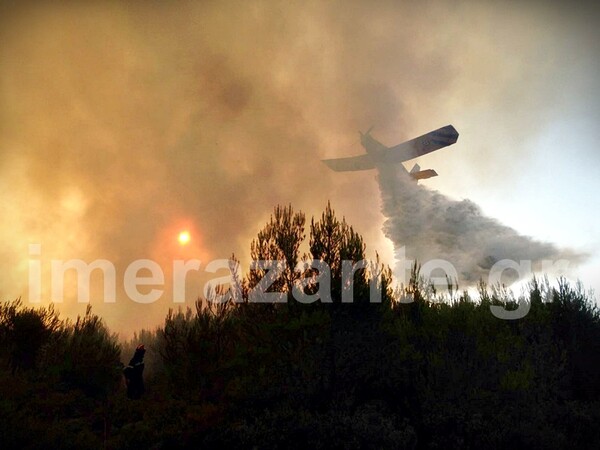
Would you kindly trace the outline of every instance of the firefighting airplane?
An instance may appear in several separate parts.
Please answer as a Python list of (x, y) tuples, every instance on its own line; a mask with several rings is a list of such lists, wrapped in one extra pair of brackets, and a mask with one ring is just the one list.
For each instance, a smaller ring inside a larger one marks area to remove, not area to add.
[[(366, 170), (404, 162), (456, 143), (459, 135), (456, 129), (452, 125), (448, 125), (392, 147), (388, 147), (377, 141), (370, 134), (372, 127), (365, 133), (361, 133), (361, 143), (367, 153), (351, 157), (321, 160), (333, 171), (353, 171)], [(415, 164), (409, 173), (412, 178), (416, 181), (437, 176), (437, 172), (432, 169), (420, 170), (419, 164)]]

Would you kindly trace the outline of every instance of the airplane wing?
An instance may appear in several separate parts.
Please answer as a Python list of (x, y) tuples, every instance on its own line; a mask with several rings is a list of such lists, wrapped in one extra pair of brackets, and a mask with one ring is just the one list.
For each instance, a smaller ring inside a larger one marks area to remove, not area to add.
[(330, 168), (335, 171), (355, 171), (371, 169), (375, 168), (375, 165), (372, 159), (371, 155), (367, 154), (357, 156), (342, 158), (321, 160)]
[(415, 158), (439, 149), (453, 144), (457, 141), (459, 134), (452, 125), (448, 125), (421, 136), (389, 148), (381, 157), (381, 162), (390, 164), (402, 162)]

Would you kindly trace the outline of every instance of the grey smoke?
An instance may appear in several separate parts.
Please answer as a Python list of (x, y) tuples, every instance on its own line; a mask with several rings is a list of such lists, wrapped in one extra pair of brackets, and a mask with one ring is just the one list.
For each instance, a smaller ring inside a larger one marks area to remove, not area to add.
[[(467, 199), (458, 201), (415, 183), (400, 166), (380, 168), (378, 177), (382, 199), (382, 210), (386, 218), (383, 228), (385, 235), (393, 242), (396, 249), (405, 247), (405, 257), (410, 260), (416, 260), (422, 264), (434, 259), (442, 259), (451, 263), (457, 271), (459, 278), (459, 283), (474, 284), (480, 279), (486, 280), (493, 265), (499, 261), (508, 259), (518, 263), (523, 260), (531, 261), (533, 268), (539, 268), (543, 260), (559, 261), (563, 259), (576, 266), (586, 256), (567, 249), (561, 249), (551, 243), (539, 241), (524, 235), (492, 218), (486, 217), (475, 203)], [(516, 274), (513, 270), (505, 274), (515, 280)]]

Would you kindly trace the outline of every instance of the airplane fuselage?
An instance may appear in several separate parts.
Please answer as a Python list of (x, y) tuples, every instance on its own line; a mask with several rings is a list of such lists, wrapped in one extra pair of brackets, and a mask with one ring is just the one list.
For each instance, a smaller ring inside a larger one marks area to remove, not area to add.
[[(452, 145), (457, 141), (459, 134), (452, 125), (448, 125), (392, 147), (385, 146), (370, 135), (371, 128), (365, 133), (360, 133), (362, 146), (367, 150), (365, 154), (350, 157), (322, 160), (328, 167), (335, 171), (353, 171), (374, 169), (402, 163), (409, 160), (419, 157), (439, 149)], [(417, 163), (410, 172), (412, 179), (419, 180), (429, 178), (437, 175), (436, 171), (429, 169), (421, 171)]]

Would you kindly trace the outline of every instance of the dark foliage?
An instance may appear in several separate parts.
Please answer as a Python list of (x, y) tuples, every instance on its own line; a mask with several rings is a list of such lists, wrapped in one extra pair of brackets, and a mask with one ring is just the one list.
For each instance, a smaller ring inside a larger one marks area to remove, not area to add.
[[(518, 320), (501, 320), (490, 313), (490, 306), (515, 307), (515, 298), (501, 286), (480, 286), (477, 302), (453, 287), (443, 297), (421, 278), (416, 264), (409, 285), (391, 291), (389, 270), (376, 263), (354, 271), (354, 302), (341, 302), (350, 281), (342, 275), (342, 260), (361, 261), (366, 250), (361, 237), (328, 207), (319, 221), (310, 221), (309, 256), (299, 254), (304, 237), (305, 215), (280, 207), (252, 245), (252, 255), (257, 259), (285, 259), (289, 269), (312, 257), (327, 262), (331, 268), (331, 302), (298, 303), (290, 294), (303, 279), (305, 292), (314, 294), (319, 290), (317, 269), (287, 270), (275, 288), (288, 294), (288, 302), (274, 305), (247, 302), (249, 294), (265, 273), (257, 270), (243, 279), (243, 302), (215, 303), (202, 298), (193, 309), (170, 311), (163, 325), (154, 331), (142, 331), (129, 343), (123, 344), (122, 360), (128, 360), (136, 343), (143, 342), (147, 347), (144, 396), (136, 402), (126, 398), (116, 340), (90, 310), (74, 323), (61, 320), (52, 308), (26, 309), (20, 301), (0, 304), (0, 445), (4, 448), (357, 448), (424, 449), (483, 448), (584, 449), (600, 447), (600, 315), (590, 295), (560, 279), (555, 289), (545, 280), (533, 279), (524, 298), (530, 307), (528, 315)], [(380, 303), (370, 303), (372, 279), (381, 294)]]

